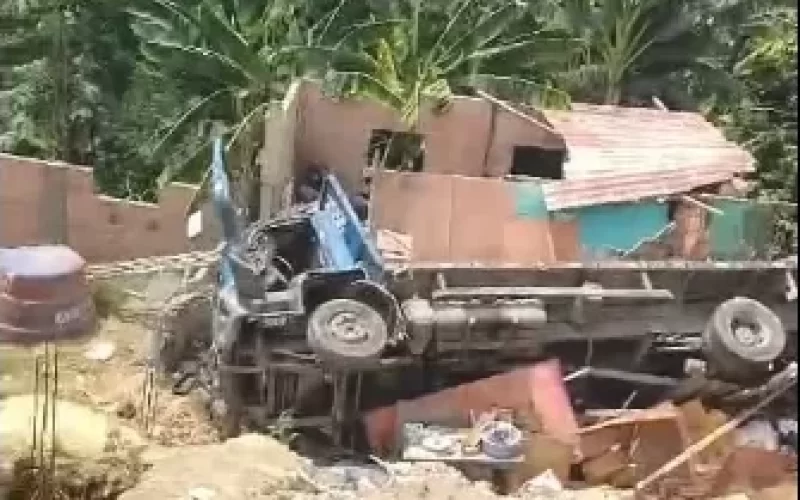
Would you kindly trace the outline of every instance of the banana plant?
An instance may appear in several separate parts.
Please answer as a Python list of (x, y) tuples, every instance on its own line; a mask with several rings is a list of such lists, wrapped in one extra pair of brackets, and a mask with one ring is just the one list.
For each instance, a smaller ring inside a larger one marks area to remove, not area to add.
[(583, 0), (565, 0), (552, 19), (550, 28), (571, 34), (581, 41), (582, 48), (575, 57), (566, 60), (566, 66), (555, 76), (559, 86), (577, 97), (607, 104), (618, 104), (622, 101), (636, 97), (648, 100), (671, 84), (672, 90), (689, 85), (684, 77), (689, 74), (715, 84), (718, 89), (731, 90), (734, 82), (720, 55), (724, 41), (720, 27), (734, 17), (747, 18), (756, 7), (754, 0), (700, 0), (689, 2), (682, 0), (602, 0), (598, 2), (587, 2)]
[(136, 30), (141, 40), (144, 64), (166, 84), (178, 86), (190, 98), (183, 110), (154, 135), (147, 148), (154, 156), (163, 155), (176, 148), (187, 149), (183, 161), (171, 163), (163, 172), (159, 182), (163, 185), (191, 167), (202, 166), (210, 151), (211, 137), (220, 134), (226, 139), (227, 152), (237, 174), (253, 174), (254, 156), (262, 134), (267, 106), (282, 96), (294, 78), (312, 70), (300, 56), (300, 50), (324, 44), (332, 45), (345, 34), (368, 30), (371, 26), (367, 21), (355, 28), (347, 26), (353, 19), (355, 1), (339, 0), (333, 5), (330, 1), (252, 0), (130, 0), (126, 8), (136, 18)]
[[(469, 92), (477, 87), (505, 97), (540, 105), (564, 107), (570, 102), (567, 94), (544, 83), (518, 77), (520, 66), (565, 53), (571, 49), (569, 37), (561, 34), (549, 34), (525, 25), (525, 14), (530, 12), (531, 6), (520, 2), (473, 0), (453, 0), (442, 2), (423, 2), (419, 0), (397, 0), (374, 12), (377, 18), (391, 23), (390, 27), (379, 36), (348, 41), (346, 45), (312, 47), (308, 52), (317, 63), (325, 65), (324, 81), (329, 92), (352, 96), (366, 97), (384, 104), (397, 112), (407, 130), (413, 132), (418, 124), (420, 112), (427, 105), (436, 110), (445, 110), (454, 92)], [(411, 165), (410, 159), (418, 154), (410, 140), (390, 144), (385, 148), (385, 157), (398, 155), (396, 148), (412, 148), (403, 154), (410, 161), (399, 161), (400, 165)]]
[[(565, 94), (539, 84), (515, 77), (515, 62), (534, 59), (538, 53), (555, 53), (566, 44), (563, 38), (551, 39), (518, 24), (529, 7), (521, 3), (477, 0), (364, 2), (355, 0), (182, 0), (129, 0), (128, 9), (136, 18), (146, 64), (167, 83), (178, 86), (193, 97), (181, 114), (154, 135), (150, 150), (157, 155), (188, 143), (193, 146), (182, 161), (166, 167), (159, 182), (165, 183), (193, 165), (201, 166), (210, 149), (210, 137), (219, 134), (226, 138), (229, 165), (238, 165), (231, 177), (255, 177), (254, 158), (263, 130), (266, 109), (270, 102), (282, 96), (292, 78), (300, 76), (323, 80), (326, 89), (374, 98), (396, 109), (410, 129), (415, 127), (423, 101), (431, 99), (443, 105), (457, 87), (476, 84), (524, 88), (530, 97), (557, 99), (562, 106), (568, 100)], [(482, 73), (483, 62), (509, 60), (506, 74)]]
[[(352, 57), (347, 61), (361, 61), (360, 68), (337, 68), (334, 58), (332, 75), (344, 91), (368, 96), (385, 103), (400, 112), (405, 123), (411, 126), (417, 122), (421, 106), (428, 100), (441, 108), (456, 90), (468, 91), (474, 87), (490, 87), (509, 88), (513, 83), (527, 94), (514, 96), (533, 103), (563, 106), (568, 103), (568, 96), (543, 84), (518, 77), (518, 66), (568, 50), (570, 40), (560, 34), (553, 35), (522, 26), (520, 22), (531, 7), (522, 2), (466, 0), (452, 0), (439, 4), (414, 0), (405, 0), (392, 3), (386, 14), (400, 20), (385, 36), (358, 44), (358, 58)], [(484, 71), (493, 63), (492, 72)]]

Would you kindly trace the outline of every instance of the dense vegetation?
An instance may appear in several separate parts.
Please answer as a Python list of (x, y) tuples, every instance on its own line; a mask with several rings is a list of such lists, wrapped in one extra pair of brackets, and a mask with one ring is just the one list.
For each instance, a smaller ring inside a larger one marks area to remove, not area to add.
[(759, 163), (759, 195), (796, 203), (797, 146), (797, 4), (784, 0), (311, 0), (0, 0), (0, 151), (93, 165), (101, 188), (115, 196), (152, 200), (159, 182), (178, 176), (196, 180), (201, 174), (212, 130), (226, 135), (239, 172), (246, 176), (252, 165), (267, 103), (280, 97), (295, 76), (319, 78), (331, 91), (369, 95), (396, 108), (413, 128), (420, 102), (429, 98), (443, 103), (451, 93), (482, 90), (539, 105), (566, 106), (571, 100), (653, 106), (654, 97), (673, 109), (701, 110), (754, 153)]

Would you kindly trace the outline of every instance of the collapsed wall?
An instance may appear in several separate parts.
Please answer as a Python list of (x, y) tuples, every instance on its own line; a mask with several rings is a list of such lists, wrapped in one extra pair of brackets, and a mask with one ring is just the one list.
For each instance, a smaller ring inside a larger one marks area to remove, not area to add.
[(0, 154), (0, 248), (45, 243), (66, 243), (78, 252), (90, 263), (113, 261), (158, 255), (171, 255), (214, 244), (210, 239), (190, 242), (186, 235), (185, 212), (197, 190), (195, 186), (173, 183), (161, 191), (158, 204), (122, 200), (98, 194), (91, 168)]

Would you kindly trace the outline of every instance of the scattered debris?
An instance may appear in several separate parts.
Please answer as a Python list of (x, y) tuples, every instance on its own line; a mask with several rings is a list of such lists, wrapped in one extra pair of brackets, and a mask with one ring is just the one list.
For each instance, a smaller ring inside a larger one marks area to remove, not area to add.
[(778, 451), (780, 436), (776, 430), (770, 422), (764, 419), (756, 419), (748, 422), (737, 430), (735, 434), (735, 439), (737, 447), (759, 448), (768, 451)]
[(519, 494), (524, 496), (527, 494), (536, 494), (540, 495), (547, 494), (554, 494), (564, 491), (563, 485), (552, 470), (547, 470), (547, 471), (524, 483), (520, 489)]
[[(721, 465), (718, 472), (712, 481), (711, 494), (718, 496), (736, 493), (748, 493), (769, 488), (779, 487), (784, 482), (796, 483), (796, 457), (772, 451), (755, 448), (739, 446), (733, 449)], [(796, 495), (782, 498), (797, 498)]]
[[(372, 450), (382, 455), (388, 455), (398, 452), (400, 444), (395, 442), (404, 424), (411, 422), (437, 423), (458, 428), (467, 428), (475, 423), (474, 415), (491, 414), (501, 409), (513, 416), (522, 420), (521, 427), (533, 428), (562, 442), (567, 446), (578, 445), (578, 424), (563, 381), (560, 363), (554, 359), (529, 366), (422, 396), (413, 400), (399, 401), (395, 405), (368, 412), (365, 416), (367, 437)], [(535, 415), (530, 411), (535, 407)], [(441, 422), (443, 418), (448, 422)]]
[(91, 344), (89, 348), (83, 355), (89, 360), (99, 362), (105, 362), (113, 357), (115, 350), (115, 343), (108, 341), (96, 341)]
[(408, 235), (385, 229), (377, 230), (376, 241), (377, 247), (383, 258), (389, 262), (407, 262), (411, 260), (413, 248), (412, 238)]
[[(476, 465), (496, 469), (503, 464), (504, 490), (525, 499), (532, 491), (544, 498), (556, 491), (575, 492), (570, 486), (577, 479), (592, 487), (635, 488), (642, 493), (655, 494), (660, 498), (707, 498), (712, 491), (724, 495), (736, 489), (731, 477), (740, 477), (751, 487), (762, 489), (785, 481), (794, 462), (790, 447), (781, 446), (785, 436), (796, 436), (796, 420), (784, 419), (781, 425), (763, 419), (747, 420), (795, 383), (796, 370), (789, 366), (785, 374), (765, 386), (775, 389), (752, 408), (733, 418), (720, 410), (707, 408), (697, 399), (677, 405), (665, 402), (648, 409), (609, 410), (590, 412), (595, 422), (565, 433), (564, 415), (575, 416), (553, 397), (565, 390), (563, 383), (547, 384), (548, 377), (531, 377), (531, 373), (548, 373), (559, 365), (548, 362), (521, 371), (530, 383), (524, 393), (539, 396), (505, 410), (496, 402), (505, 401), (510, 388), (521, 382), (508, 373), (470, 383), (410, 401), (402, 401), (392, 410), (382, 409), (372, 414), (373, 438), (378, 437), (382, 425), (400, 425), (404, 439), (403, 458), (407, 460), (429, 460), (457, 465), (474, 478)], [(487, 432), (491, 427), (521, 446), (523, 456), (518, 460), (501, 463), (486, 450)], [(764, 462), (774, 464), (755, 476), (736, 472), (741, 462), (757, 452), (765, 454)], [(485, 412), (473, 424), (480, 432), (459, 425), (471, 404), (475, 413), (490, 402), (496, 405), (491, 412)], [(505, 391), (493, 390), (502, 380)], [(579, 465), (580, 476), (574, 476), (574, 465)], [(494, 397), (489, 402), (482, 400), (488, 393)], [(554, 415), (562, 415), (559, 427)], [(570, 439), (573, 431), (578, 441)], [(372, 439), (380, 446), (381, 439)]]
[(739, 426), (757, 412), (761, 410), (788, 390), (796, 386), (796, 367), (794, 368), (795, 376), (792, 381), (777, 389), (771, 394), (752, 407), (744, 411), (728, 422), (718, 427), (701, 439), (693, 443), (678, 455), (641, 481), (637, 483), (636, 488), (640, 491), (645, 491), (664, 476), (670, 473), (687, 462), (692, 466), (691, 462), (694, 456), (706, 449), (716, 441)]
[(506, 468), (522, 461), (522, 432), (511, 423), (494, 420), (479, 420), (472, 428), (452, 428), (414, 423), (405, 423), (402, 430), (403, 442), (402, 459), (410, 461), (428, 461), (433, 460), (448, 463), (467, 463), (484, 465), (489, 467)]
[(216, 492), (212, 489), (200, 487), (201, 488), (192, 488), (188, 493), (189, 500), (213, 500), (216, 496)]

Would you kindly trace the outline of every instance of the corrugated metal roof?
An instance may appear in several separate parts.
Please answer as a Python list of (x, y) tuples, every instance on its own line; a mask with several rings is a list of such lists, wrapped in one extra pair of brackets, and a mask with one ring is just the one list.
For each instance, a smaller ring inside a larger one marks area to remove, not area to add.
[(685, 193), (697, 188), (725, 182), (735, 173), (729, 169), (698, 167), (694, 172), (683, 168), (649, 172), (639, 172), (596, 176), (551, 182), (544, 185), (543, 189), (547, 206), (550, 211), (593, 205), (628, 202), (680, 193)]
[(549, 211), (605, 203), (623, 202), (684, 192), (703, 186), (724, 182), (737, 174), (754, 171), (754, 161), (751, 155), (741, 147), (727, 140), (719, 130), (697, 113), (665, 111), (653, 109), (576, 104), (570, 111), (546, 110), (544, 115), (565, 138), (570, 156), (565, 166), (565, 180), (548, 183), (544, 188)]

